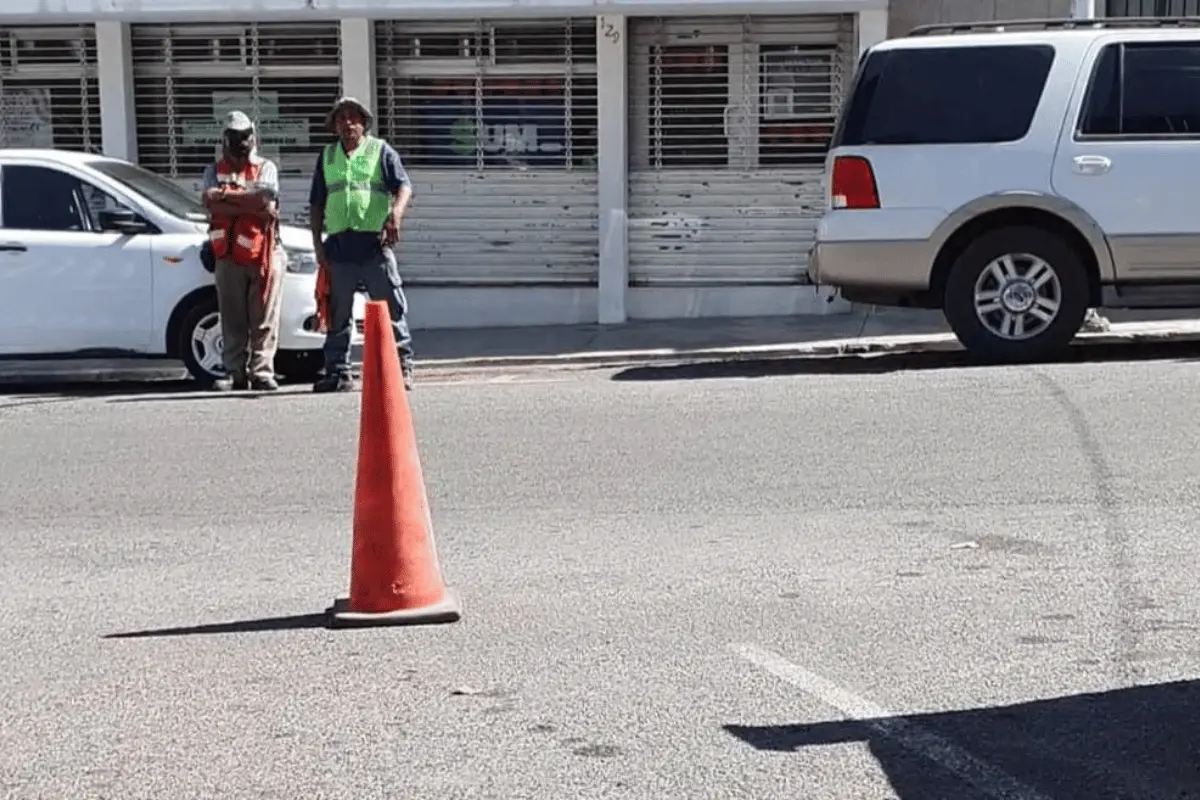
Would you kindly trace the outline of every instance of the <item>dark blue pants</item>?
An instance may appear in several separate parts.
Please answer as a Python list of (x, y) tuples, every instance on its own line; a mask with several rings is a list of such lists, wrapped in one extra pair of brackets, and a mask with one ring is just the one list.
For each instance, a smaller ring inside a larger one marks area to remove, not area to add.
[(332, 260), (329, 265), (330, 297), (330, 323), (324, 346), (325, 375), (348, 374), (350, 370), (350, 351), (352, 335), (354, 294), (361, 283), (371, 300), (387, 300), (400, 362), (405, 369), (411, 368), (413, 359), (412, 342), (406, 319), (406, 301), (395, 255), (391, 248), (383, 248), (375, 254), (362, 261)]

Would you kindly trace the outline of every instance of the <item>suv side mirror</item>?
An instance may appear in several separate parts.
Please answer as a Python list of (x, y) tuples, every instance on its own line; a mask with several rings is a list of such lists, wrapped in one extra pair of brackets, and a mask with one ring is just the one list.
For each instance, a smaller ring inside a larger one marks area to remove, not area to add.
[(133, 235), (150, 232), (153, 228), (146, 219), (132, 210), (124, 208), (106, 209), (98, 211), (97, 216), (102, 231), (115, 231), (129, 235)]

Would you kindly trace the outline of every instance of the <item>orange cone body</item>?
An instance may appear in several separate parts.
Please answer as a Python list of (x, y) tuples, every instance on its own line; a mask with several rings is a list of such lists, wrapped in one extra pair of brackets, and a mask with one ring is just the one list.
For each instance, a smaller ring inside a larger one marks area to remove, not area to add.
[(443, 581), (432, 529), (432, 522), (412, 419), (386, 301), (369, 302), (366, 311), (359, 444), (353, 519), (353, 539), (349, 598), (341, 608), (332, 608), (337, 621), (366, 623), (454, 621), (459, 618), (457, 605)]

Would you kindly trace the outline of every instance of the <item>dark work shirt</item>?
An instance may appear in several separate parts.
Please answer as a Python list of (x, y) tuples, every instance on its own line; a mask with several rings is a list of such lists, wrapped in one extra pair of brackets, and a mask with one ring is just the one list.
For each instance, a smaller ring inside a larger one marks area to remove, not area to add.
[[(378, 233), (355, 231), (346, 231), (326, 238), (324, 242), (327, 257), (334, 262), (352, 262), (368, 260), (377, 256), (382, 248)], [(381, 140), (382, 176), (387, 192), (392, 193), (411, 183), (397, 151), (386, 142)], [(324, 149), (317, 159), (310, 191), (309, 203), (312, 208), (323, 208), (328, 193), (324, 177)]]

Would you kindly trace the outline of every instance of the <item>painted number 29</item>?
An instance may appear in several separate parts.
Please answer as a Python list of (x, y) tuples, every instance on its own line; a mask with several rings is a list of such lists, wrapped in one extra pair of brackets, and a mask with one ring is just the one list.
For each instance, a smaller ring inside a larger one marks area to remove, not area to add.
[(608, 21), (606, 17), (600, 16), (598, 22), (603, 36), (611, 42), (615, 44), (620, 42), (621, 37), (621, 33), (614, 24)]

